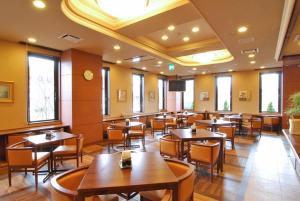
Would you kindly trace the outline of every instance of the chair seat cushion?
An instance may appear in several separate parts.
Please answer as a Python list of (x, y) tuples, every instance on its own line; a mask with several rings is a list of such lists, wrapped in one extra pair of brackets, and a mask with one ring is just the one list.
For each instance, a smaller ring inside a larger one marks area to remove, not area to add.
[(60, 145), (62, 146), (58, 146), (53, 152), (54, 155), (71, 154), (76, 154), (76, 146), (74, 145)]
[(147, 199), (147, 200), (156, 201), (161, 201), (166, 194), (167, 192), (167, 190), (156, 190), (154, 191), (146, 191), (140, 192), (140, 195)]
[[(37, 152), (37, 163), (38, 165), (42, 163), (50, 157), (50, 153), (48, 152)], [(34, 162), (35, 158), (35, 153), (32, 153), (32, 159)]]

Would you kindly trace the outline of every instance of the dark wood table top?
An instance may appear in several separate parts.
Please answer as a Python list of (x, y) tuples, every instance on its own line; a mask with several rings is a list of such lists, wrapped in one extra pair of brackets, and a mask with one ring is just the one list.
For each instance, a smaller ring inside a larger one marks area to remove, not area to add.
[(215, 125), (226, 125), (231, 124), (234, 122), (222, 120), (213, 121), (215, 120), (197, 120), (194, 122), (202, 124)]
[(75, 138), (78, 136), (76, 135), (64, 132), (54, 132), (52, 133), (53, 137), (50, 139), (46, 139), (46, 134), (32, 135), (34, 136), (25, 137), (24, 139), (30, 142), (35, 145), (41, 145), (54, 143), (56, 142), (65, 140)]
[(196, 133), (192, 133), (192, 129), (186, 128), (188, 129), (172, 129), (171, 128), (170, 133), (176, 136), (182, 140), (196, 140), (209, 139), (213, 140), (214, 139), (221, 139), (226, 138), (226, 134), (225, 133), (213, 132), (203, 129), (198, 129), (197, 128)]
[(112, 127), (127, 128), (138, 126), (140, 126), (144, 123), (134, 121), (130, 121), (127, 125), (125, 121), (122, 122), (112, 123), (111, 125)]
[(177, 179), (165, 161), (158, 152), (140, 152), (131, 154), (132, 162), (132, 168), (128, 169), (121, 169), (119, 165), (121, 154), (103, 154), (97, 155), (93, 162), (89, 167), (85, 175), (78, 188), (78, 192), (86, 195), (91, 194), (100, 194), (128, 192), (138, 192), (144, 190), (159, 189), (163, 189), (177, 184)]

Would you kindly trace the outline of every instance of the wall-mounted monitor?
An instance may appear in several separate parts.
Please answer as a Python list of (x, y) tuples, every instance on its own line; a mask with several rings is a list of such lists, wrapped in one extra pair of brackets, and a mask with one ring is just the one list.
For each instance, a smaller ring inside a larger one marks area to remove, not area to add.
[(185, 91), (186, 89), (186, 84), (185, 80), (169, 80), (169, 91)]

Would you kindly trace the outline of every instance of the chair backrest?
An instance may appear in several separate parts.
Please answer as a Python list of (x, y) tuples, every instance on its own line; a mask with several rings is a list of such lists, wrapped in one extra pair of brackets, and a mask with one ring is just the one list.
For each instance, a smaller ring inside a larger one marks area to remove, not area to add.
[(198, 124), (197, 126), (196, 124), (196, 129), (203, 129), (207, 130), (209, 127), (210, 129), (210, 127), (204, 124)]
[(180, 161), (174, 160), (166, 159), (166, 161), (168, 165), (174, 174), (178, 179), (179, 183), (178, 188), (178, 200), (181, 201), (186, 201), (190, 200), (193, 194), (194, 190), (194, 185), (195, 177), (196, 177), (194, 169), (196, 169), (191, 165)]
[(52, 201), (75, 201), (76, 199), (77, 193), (77, 189), (80, 183), (83, 178), (85, 173), (88, 168), (88, 166), (84, 166), (79, 168), (71, 170), (56, 176), (52, 178), (50, 183), (51, 185), (51, 195)]
[(34, 162), (32, 153), (33, 155), (34, 148), (32, 147), (25, 147), (25, 145), (26, 141), (22, 141), (9, 146), (9, 147), (5, 148), (7, 149), (7, 155), (8, 165), (11, 166), (17, 166), (21, 167), (32, 166)]
[(180, 141), (176, 139), (174, 139), (172, 135), (166, 135), (161, 138), (160, 139), (160, 154), (172, 157), (178, 157), (179, 155), (179, 143)]
[(168, 120), (167, 118), (165, 122), (168, 123), (176, 123), (176, 118), (174, 117), (169, 119)]
[(227, 138), (231, 138), (234, 137), (235, 131), (235, 126), (221, 126), (223, 127), (219, 127), (219, 132), (224, 133), (225, 133)]
[(111, 140), (122, 140), (124, 139), (124, 135), (123, 130), (115, 128), (108, 128), (107, 131), (108, 135), (108, 139)]
[(203, 162), (211, 164), (214, 164), (217, 160), (219, 156), (220, 147), (220, 143), (218, 142), (216, 143), (208, 143), (204, 144), (200, 143), (195, 143), (191, 144), (190, 151), (190, 156), (192, 160), (202, 161)]
[(251, 121), (251, 127), (255, 129), (260, 129), (262, 126), (262, 120), (259, 118), (252, 118)]
[(187, 124), (193, 124), (195, 121), (195, 117), (193, 116), (188, 116), (187, 119)]
[(129, 129), (131, 130), (138, 131), (142, 131), (144, 127), (144, 124), (138, 126), (134, 126)]
[(263, 120), (264, 124), (269, 125), (278, 125), (279, 123), (279, 118), (277, 117), (271, 117), (266, 116)]
[(152, 119), (151, 122), (151, 128), (154, 129), (164, 129), (164, 125), (165, 127), (164, 122), (165, 121), (160, 120)]
[(204, 119), (204, 115), (202, 114), (195, 114), (194, 117), (195, 120), (203, 120)]

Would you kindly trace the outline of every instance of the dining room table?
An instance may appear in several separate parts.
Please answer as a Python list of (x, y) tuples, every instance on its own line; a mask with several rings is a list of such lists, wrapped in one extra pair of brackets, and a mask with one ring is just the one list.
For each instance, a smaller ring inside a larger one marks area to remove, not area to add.
[(121, 153), (109, 154), (101, 154), (97, 155), (87, 170), (77, 190), (78, 192), (78, 201), (84, 201), (85, 197), (96, 195), (111, 194), (117, 194), (126, 199), (130, 199), (142, 191), (151, 191), (164, 189), (168, 189), (172, 190), (172, 201), (178, 201), (178, 180), (177, 178), (167, 164), (163, 157), (157, 152), (137, 152), (135, 153), (131, 153), (131, 158), (132, 164), (130, 168), (122, 168), (120, 164)]
[(65, 140), (73, 139), (77, 137), (77, 135), (65, 132), (57, 131), (45, 131), (48, 132), (48, 136), (46, 133), (24, 137), (24, 140), (28, 141), (31, 144), (36, 147), (48, 146), (50, 151), (50, 171), (43, 180), (44, 184), (55, 172), (53, 166), (53, 151), (55, 147), (55, 145), (64, 141)]
[[(224, 133), (216, 132), (212, 132), (208, 130), (204, 129), (196, 129), (196, 132), (192, 132), (192, 128), (184, 128), (182, 129), (174, 129), (170, 130), (170, 133), (178, 138), (180, 141), (181, 150), (184, 150), (185, 142), (199, 141), (210, 140), (215, 140), (220, 142), (220, 148), (218, 161), (221, 171), (223, 171), (223, 167), (224, 149), (224, 142), (226, 138), (226, 134)], [(180, 156), (180, 157), (183, 161), (183, 154), (181, 151)]]
[(240, 136), (242, 129), (242, 125), (243, 117), (241, 115), (237, 115), (238, 114), (234, 115), (229, 115), (224, 117), (229, 119), (229, 121), (234, 122), (236, 122), (236, 124), (238, 127), (238, 132)]
[(215, 132), (217, 131), (217, 127), (220, 126), (229, 125), (233, 125), (237, 123), (235, 122), (229, 121), (218, 119), (214, 120), (195, 120), (195, 123), (198, 124), (204, 124), (209, 126), (210, 128), (211, 126), (211, 131)]

